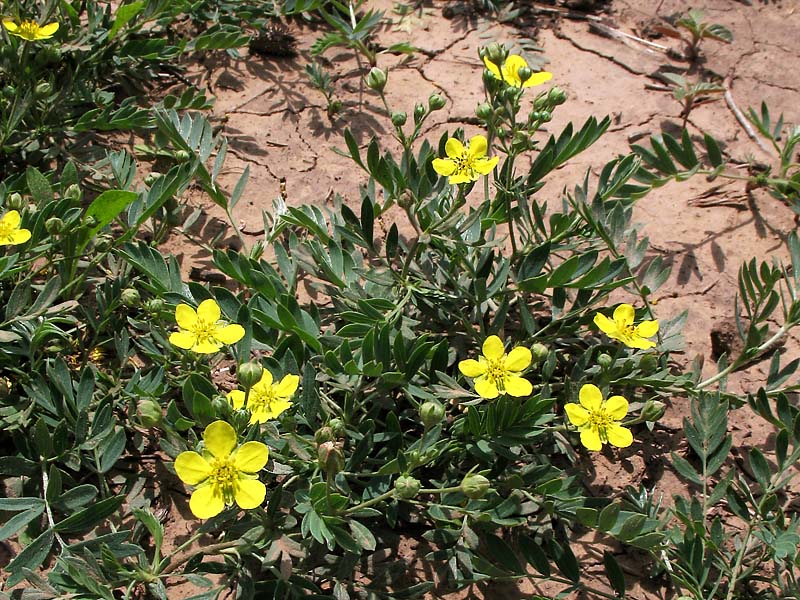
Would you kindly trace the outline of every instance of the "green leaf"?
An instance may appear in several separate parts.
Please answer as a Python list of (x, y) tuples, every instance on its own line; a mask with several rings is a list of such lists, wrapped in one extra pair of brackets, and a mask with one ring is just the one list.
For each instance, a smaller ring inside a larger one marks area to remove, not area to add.
[(21, 582), (25, 577), (25, 570), (34, 570), (41, 565), (49, 553), (54, 539), (54, 532), (48, 529), (27, 546), (7, 565), (5, 570), (10, 575), (6, 581), (6, 587), (10, 588)]
[(85, 248), (91, 238), (95, 236), (99, 231), (108, 225), (132, 203), (137, 199), (138, 194), (132, 191), (116, 190), (106, 190), (94, 199), (86, 210), (85, 217), (93, 217), (97, 221), (96, 225), (89, 230), (87, 238), (80, 246), (79, 251)]
[(749, 454), (750, 464), (755, 478), (762, 487), (768, 487), (771, 477), (771, 471), (768, 463), (762, 452), (756, 448), (752, 448)]
[(159, 552), (163, 542), (164, 530), (163, 526), (153, 513), (145, 509), (133, 509), (133, 513), (136, 519), (143, 523), (148, 530), (153, 539), (156, 552)]
[(42, 500), (39, 505), (18, 513), (0, 526), (0, 540), (5, 540), (12, 536), (34, 519), (38, 517), (44, 512), (45, 505)]
[(352, 520), (348, 522), (348, 524), (354, 539), (359, 546), (364, 550), (373, 551), (376, 549), (376, 541), (374, 536), (370, 530), (358, 521)]
[(629, 540), (637, 536), (644, 526), (647, 519), (645, 515), (635, 514), (627, 518), (620, 529), (619, 533), (617, 535), (618, 539), (625, 541)]
[(114, 16), (114, 21), (111, 28), (108, 33), (108, 40), (113, 39), (117, 32), (139, 14), (145, 5), (146, 3), (141, 1), (119, 6)]
[(621, 598), (625, 598), (626, 587), (624, 575), (618, 563), (613, 555), (607, 551), (603, 551), (603, 560), (607, 576), (612, 587), (618, 596)]
[(525, 571), (518, 560), (510, 546), (503, 540), (497, 536), (490, 534), (485, 537), (484, 542), (486, 546), (486, 556), (494, 564), (498, 565), (511, 574), (523, 574)]
[(115, 430), (113, 434), (105, 438), (98, 448), (98, 452), (100, 457), (99, 464), (101, 473), (106, 473), (114, 466), (124, 451), (127, 439), (125, 429), (121, 427)]
[(117, 510), (125, 500), (125, 496), (121, 495), (105, 499), (98, 502), (68, 517), (55, 525), (55, 530), (64, 533), (77, 533), (85, 531), (97, 524)]
[(33, 198), (40, 206), (53, 201), (54, 197), (52, 189), (47, 179), (39, 170), (34, 167), (29, 167), (26, 171), (26, 180), (30, 194)]
[(539, 544), (532, 538), (523, 535), (519, 539), (519, 548), (526, 561), (544, 577), (549, 577), (551, 572), (549, 561), (545, 552)]
[(610, 531), (616, 524), (620, 511), (620, 505), (617, 503), (612, 503), (602, 509), (598, 518), (597, 527), (602, 531)]

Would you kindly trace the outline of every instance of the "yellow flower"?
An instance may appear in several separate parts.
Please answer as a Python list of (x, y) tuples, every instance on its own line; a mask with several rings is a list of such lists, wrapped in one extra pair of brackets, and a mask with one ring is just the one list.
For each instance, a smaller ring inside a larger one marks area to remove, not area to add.
[(552, 74), (545, 71), (532, 73), (532, 75), (523, 83), (519, 75), (520, 68), (528, 68), (528, 65), (524, 58), (518, 55), (509, 55), (500, 67), (489, 60), (488, 56), (484, 56), (483, 60), (485, 65), (496, 79), (500, 79), (510, 86), (526, 88), (541, 85), (552, 78)]
[(592, 384), (584, 384), (579, 393), (580, 405), (573, 403), (565, 404), (565, 411), (571, 423), (579, 428), (581, 443), (588, 449), (594, 451), (600, 451), (604, 442), (620, 448), (624, 448), (632, 445), (633, 437), (631, 431), (616, 422), (621, 420), (626, 416), (628, 409), (628, 402), (623, 396), (613, 396), (604, 402), (600, 389)]
[(242, 509), (252, 509), (262, 504), (266, 495), (266, 487), (258, 478), (257, 474), (268, 462), (268, 447), (261, 442), (250, 441), (238, 446), (236, 433), (232, 426), (224, 421), (218, 420), (207, 426), (203, 434), (204, 444), (203, 454), (192, 451), (185, 451), (178, 455), (174, 464), (176, 473), (183, 482), (196, 487), (190, 498), (190, 509), (195, 516), (202, 519), (210, 518), (220, 513), (225, 507), (235, 503)]
[(7, 17), (3, 19), (3, 25), (9, 34), (16, 36), (28, 41), (34, 41), (48, 39), (52, 37), (59, 28), (59, 23), (55, 22), (40, 26), (35, 21), (29, 20), (23, 20), (18, 25), (12, 17)]
[(486, 158), (488, 146), (486, 138), (480, 134), (471, 138), (466, 149), (461, 141), (455, 138), (451, 138), (446, 142), (445, 149), (448, 158), (434, 158), (432, 165), (435, 171), (440, 175), (449, 177), (449, 183), (454, 185), (478, 180), (480, 175), (488, 175), (498, 163), (499, 157)]
[(475, 379), (475, 390), (482, 398), (493, 399), (504, 393), (516, 397), (529, 396), (532, 392), (532, 383), (518, 375), (532, 363), (532, 352), (527, 347), (515, 347), (506, 355), (503, 343), (498, 336), (493, 335), (487, 338), (482, 346), (483, 356), (477, 360), (471, 359), (459, 361), (459, 370), (464, 375)]
[[(271, 419), (275, 419), (293, 404), (289, 399), (297, 390), (299, 383), (299, 376), (291, 374), (286, 375), (279, 383), (273, 385), (273, 376), (268, 370), (264, 369), (260, 380), (252, 386), (247, 397), (247, 409), (251, 412), (250, 424), (263, 423)], [(227, 397), (235, 409), (241, 409), (245, 401), (246, 392), (239, 390), (234, 390), (228, 393)]]
[(20, 228), (21, 218), (19, 212), (15, 210), (10, 210), (0, 220), (0, 246), (21, 244), (27, 242), (31, 237), (31, 233), (29, 230)]
[(200, 303), (196, 312), (190, 305), (181, 304), (176, 307), (175, 315), (180, 331), (171, 333), (169, 341), (174, 345), (180, 348), (203, 354), (215, 353), (225, 344), (233, 344), (244, 338), (245, 330), (241, 325), (235, 324), (226, 325), (220, 319), (221, 313), (219, 305), (212, 299), (207, 299)]
[(598, 328), (611, 338), (621, 341), (630, 348), (647, 349), (655, 346), (656, 342), (646, 339), (657, 334), (659, 326), (657, 320), (641, 322), (638, 326), (634, 326), (634, 308), (628, 304), (620, 304), (613, 313), (613, 320), (598, 312), (593, 319)]

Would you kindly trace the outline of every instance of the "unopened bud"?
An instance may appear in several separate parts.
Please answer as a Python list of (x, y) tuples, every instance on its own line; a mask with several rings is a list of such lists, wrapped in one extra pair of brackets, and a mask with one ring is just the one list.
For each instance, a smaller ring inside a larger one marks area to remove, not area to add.
[(137, 404), (137, 417), (140, 424), (145, 427), (153, 427), (158, 425), (161, 421), (163, 417), (162, 409), (159, 403), (152, 399), (141, 399)]
[(429, 96), (428, 102), (428, 106), (430, 111), (436, 111), (442, 109), (446, 105), (446, 101), (440, 94), (434, 93)]
[(37, 84), (35, 88), (34, 93), (37, 98), (43, 98), (47, 96), (51, 93), (52, 89), (52, 85), (48, 82), (42, 82)]
[(402, 127), (406, 123), (407, 119), (407, 114), (402, 111), (393, 111), (391, 115), (391, 120), (392, 124), (396, 127)]
[(225, 397), (217, 395), (212, 399), (211, 403), (214, 414), (217, 417), (224, 420), (228, 420), (231, 418), (233, 411), (231, 403)]
[(165, 304), (164, 300), (160, 298), (151, 298), (145, 303), (145, 307), (148, 312), (156, 315), (164, 310)]
[(192, 155), (188, 152), (190, 151), (183, 150), (179, 150), (174, 153), (175, 160), (182, 163), (188, 161)]
[(335, 437), (332, 428), (329, 426), (323, 426), (315, 432), (314, 438), (316, 443), (321, 446), (323, 443), (335, 441)]
[(6, 202), (7, 209), (14, 210), (20, 211), (24, 206), (24, 202), (22, 196), (17, 192), (13, 192), (8, 198)]
[(90, 216), (86, 216), (83, 222), (84, 226), (90, 229), (96, 226), (98, 222), (96, 218), (92, 215), (88, 215)]
[(134, 288), (125, 288), (121, 293), (121, 300), (123, 305), (130, 308), (138, 307), (141, 303), (141, 298), (140, 294), (138, 290)]
[(68, 199), (74, 202), (79, 202), (82, 198), (82, 190), (78, 184), (72, 184), (68, 186), (64, 193), (64, 198)]
[(460, 485), (460, 491), (470, 499), (480, 499), (487, 493), (491, 486), (489, 480), (482, 475), (473, 473), (465, 476)]
[(344, 456), (340, 444), (332, 441), (328, 441), (318, 446), (318, 463), (321, 469), (328, 475), (336, 475), (344, 466)]
[(526, 81), (532, 76), (532, 72), (530, 68), (526, 66), (522, 66), (524, 67), (519, 68), (517, 72), (518, 78), (519, 76), (520, 81), (524, 83)]
[(61, 234), (64, 230), (64, 224), (63, 220), (58, 217), (49, 217), (45, 222), (45, 230), (51, 235), (56, 235)]
[(387, 81), (387, 73), (378, 67), (373, 67), (367, 76), (366, 83), (368, 87), (376, 91), (381, 92), (385, 88)]
[(114, 240), (111, 235), (105, 234), (100, 234), (95, 237), (94, 244), (94, 249), (99, 252), (106, 252), (110, 250), (113, 246)]
[(645, 404), (641, 412), (641, 416), (645, 421), (652, 422), (658, 421), (665, 413), (666, 409), (666, 405), (662, 402), (654, 399), (650, 399)]
[(597, 363), (602, 369), (606, 369), (610, 368), (613, 363), (613, 358), (609, 354), (605, 353), (601, 353), (597, 358)]
[(501, 44), (495, 42), (488, 45), (484, 50), (485, 55), (489, 61), (493, 63), (499, 67), (503, 64), (507, 57), (508, 53), (507, 49)]
[(564, 103), (567, 98), (567, 94), (561, 87), (556, 86), (549, 90), (547, 98), (549, 105), (551, 108), (559, 105)]
[(253, 361), (249, 361), (238, 366), (237, 371), (237, 378), (242, 387), (246, 390), (251, 388), (260, 381), (263, 374), (263, 367), (257, 362)]
[(398, 498), (405, 499), (411, 499), (417, 496), (421, 487), (419, 480), (413, 477), (406, 475), (402, 475), (397, 478), (394, 488)]
[(418, 102), (415, 106), (413, 115), (414, 117), (415, 124), (419, 124), (426, 113), (426, 109), (424, 105)]
[(476, 111), (476, 115), (481, 119), (485, 121), (489, 121), (493, 114), (493, 110), (491, 106), (487, 103), (482, 103), (477, 107)]
[(532, 356), (534, 364), (540, 362), (544, 360), (548, 357), (549, 353), (549, 349), (546, 345), (536, 342), (531, 348)]
[(150, 187), (159, 179), (164, 175), (158, 172), (150, 172), (145, 176), (144, 180), (144, 184)]
[(342, 438), (346, 435), (346, 430), (344, 422), (339, 418), (334, 418), (330, 420), (329, 425), (332, 431), (335, 438)]
[(639, 368), (645, 373), (651, 373), (656, 371), (658, 367), (658, 359), (657, 355), (653, 354), (647, 354), (642, 356), (639, 362)]
[(420, 417), (426, 429), (430, 429), (441, 422), (445, 415), (445, 407), (440, 403), (436, 401), (425, 401), (420, 407), (419, 411)]

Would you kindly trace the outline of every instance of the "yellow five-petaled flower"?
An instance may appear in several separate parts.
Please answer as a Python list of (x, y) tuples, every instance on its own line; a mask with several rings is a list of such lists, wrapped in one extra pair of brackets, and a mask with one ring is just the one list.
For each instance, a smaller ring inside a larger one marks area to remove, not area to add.
[[(298, 388), (299, 382), (299, 375), (286, 374), (279, 383), (273, 385), (273, 376), (268, 370), (264, 369), (260, 380), (252, 386), (248, 395), (246, 408), (251, 412), (250, 424), (263, 423), (271, 419), (275, 419), (292, 405), (290, 398)], [(226, 396), (235, 409), (240, 409), (244, 406), (246, 394), (243, 390), (233, 390)]]
[(31, 232), (27, 229), (20, 228), (21, 218), (19, 212), (15, 210), (10, 210), (0, 220), (0, 246), (21, 244), (28, 241), (31, 237)]
[(643, 321), (638, 325), (634, 325), (635, 310), (630, 304), (620, 304), (613, 313), (613, 320), (600, 313), (595, 314), (594, 321), (598, 328), (611, 338), (621, 341), (628, 347), (640, 349), (648, 349), (657, 345), (654, 341), (646, 339), (657, 334), (659, 327), (657, 320)]
[(203, 435), (204, 447), (202, 454), (194, 451), (185, 451), (177, 456), (174, 465), (176, 473), (183, 482), (196, 487), (191, 496), (189, 506), (195, 516), (203, 520), (218, 515), (225, 507), (236, 503), (241, 509), (252, 509), (262, 504), (266, 495), (266, 486), (258, 480), (258, 473), (268, 462), (268, 449), (265, 444), (255, 441), (249, 441), (239, 446), (235, 430), (227, 422), (219, 420), (207, 426)]
[(435, 171), (440, 175), (449, 177), (449, 183), (454, 185), (478, 180), (481, 175), (488, 175), (498, 163), (499, 157), (486, 158), (488, 144), (485, 137), (481, 135), (475, 135), (470, 140), (466, 149), (461, 141), (455, 138), (448, 139), (445, 146), (446, 158), (437, 158), (433, 160), (432, 165)]
[(240, 324), (227, 324), (220, 320), (221, 314), (220, 307), (214, 299), (207, 299), (200, 303), (196, 312), (191, 306), (184, 304), (177, 305), (175, 313), (176, 321), (180, 330), (171, 334), (169, 340), (174, 345), (180, 348), (203, 354), (217, 353), (224, 344), (233, 344), (244, 338), (245, 330)]
[(603, 402), (602, 393), (598, 387), (592, 384), (584, 384), (579, 393), (579, 404), (569, 403), (565, 405), (565, 410), (571, 423), (580, 429), (580, 442), (588, 449), (594, 451), (601, 451), (603, 443), (609, 443), (614, 446), (624, 448), (632, 445), (633, 437), (631, 431), (617, 423), (626, 416), (628, 409), (628, 402), (624, 397), (616, 395)]
[(520, 88), (526, 88), (541, 85), (552, 78), (552, 73), (544, 71), (532, 73), (530, 77), (523, 82), (519, 75), (519, 69), (529, 67), (524, 58), (518, 55), (509, 55), (500, 67), (489, 60), (488, 56), (484, 56), (483, 60), (486, 67), (496, 79), (500, 79), (510, 86)]
[(458, 366), (461, 373), (475, 379), (475, 390), (482, 397), (488, 399), (496, 398), (501, 394), (508, 394), (516, 397), (529, 396), (532, 392), (532, 383), (518, 375), (529, 366), (532, 361), (532, 353), (527, 347), (515, 347), (506, 355), (502, 340), (498, 336), (492, 335), (485, 340), (482, 347), (483, 355), (478, 360), (470, 359), (460, 361)]
[(9, 34), (19, 37), (27, 41), (37, 41), (51, 38), (59, 28), (59, 22), (54, 22), (41, 26), (33, 20), (24, 20), (18, 23), (12, 17), (7, 17), (2, 20), (3, 25)]

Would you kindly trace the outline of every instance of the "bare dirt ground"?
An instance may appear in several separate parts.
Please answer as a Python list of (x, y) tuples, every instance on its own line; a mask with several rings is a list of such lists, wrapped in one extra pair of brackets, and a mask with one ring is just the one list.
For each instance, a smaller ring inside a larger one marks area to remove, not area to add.
[[(672, 53), (639, 42), (601, 35), (578, 7), (568, 14), (544, 13), (540, 21), (520, 28), (474, 12), (443, 17), (444, 1), (423, 6), (382, 32), (377, 40), (383, 47), (405, 39), (420, 50), (412, 56), (379, 55), (378, 65), (390, 71), (387, 92), (392, 107), (412, 113), (414, 104), (437, 90), (449, 100), (445, 109), (433, 115), (427, 138), (435, 143), (442, 133), (463, 126), (468, 136), (479, 132), (473, 112), (483, 97), (478, 49), (492, 41), (541, 45), (555, 83), (568, 91), (569, 101), (557, 110), (547, 132), (558, 133), (569, 120), (579, 126), (590, 116), (612, 115), (613, 127), (595, 146), (564, 168), (539, 194), (541, 201), (557, 201), (563, 187), (579, 183), (588, 168), (596, 173), (609, 159), (628, 152), (631, 141), (662, 131), (675, 132), (681, 127), (680, 107), (669, 92), (648, 88), (665, 84), (656, 74), (667, 68), (697, 77), (699, 68), (727, 79), (734, 104), (742, 111), (766, 101), (775, 116), (783, 112), (788, 123), (800, 122), (800, 47), (796, 44), (800, 23), (800, 5), (794, 1), (773, 2), (766, 0), (648, 1), (614, 0), (595, 12), (605, 26), (667, 47)], [(331, 50), (326, 54), (344, 110), (333, 122), (327, 117), (324, 97), (310, 85), (303, 68), (311, 59), (308, 49), (320, 33), (291, 22), (299, 53), (294, 59), (252, 56), (193, 67), (193, 81), (211, 88), (216, 97), (214, 115), (222, 120), (231, 149), (222, 183), (230, 190), (246, 166), (250, 167), (250, 183), (234, 214), (254, 242), (263, 226), (262, 214), (280, 194), (280, 180), (285, 178), (288, 203), (330, 204), (334, 192), (353, 200), (365, 178), (350, 161), (334, 153), (332, 147), (343, 147), (343, 127), (351, 127), (362, 145), (374, 135), (388, 140), (389, 129), (378, 98), (368, 90), (361, 96), (359, 66), (350, 52)], [(659, 318), (670, 318), (688, 309), (686, 365), (699, 353), (706, 357), (706, 375), (714, 372), (710, 338), (713, 331), (727, 326), (733, 316), (739, 264), (750, 259), (787, 258), (781, 242), (796, 225), (791, 209), (763, 193), (748, 194), (741, 183), (708, 182), (702, 177), (658, 189), (638, 204), (635, 214), (651, 241), (652, 250), (673, 266), (669, 281), (658, 293), (656, 308)], [(675, 397), (659, 427), (628, 450), (603, 453), (586, 460), (586, 482), (593, 494), (616, 495), (628, 484), (648, 483), (669, 502), (671, 494), (686, 489), (662, 458), (670, 451), (685, 452), (681, 421), (686, 412), (686, 401)], [(770, 165), (776, 158), (751, 140), (723, 98), (695, 108), (687, 124), (693, 138), (708, 132), (723, 143), (726, 156), (743, 164), (751, 157)], [(704, 9), (708, 21), (726, 25), (736, 36), (733, 45), (707, 40), (702, 47), (703, 60), (698, 68), (675, 56), (683, 50), (679, 40), (647, 35), (662, 18), (693, 8)], [(442, 586), (435, 597), (528, 598), (534, 593), (548, 595), (557, 589), (523, 581), (449, 595)], [(738, 450), (766, 445), (772, 431), (743, 408), (730, 417)], [(647, 582), (641, 556), (621, 554), (618, 558), (632, 584), (630, 599), (672, 598), (671, 592)], [(418, 559), (427, 552), (423, 541), (409, 537), (400, 539), (395, 559), (413, 579), (434, 576)], [(731, 379), (730, 389), (753, 392), (766, 377), (767, 365), (762, 363)], [(168, 246), (183, 259), (185, 272), (208, 258), (176, 236)], [(603, 575), (591, 534), (576, 541), (589, 574)], [(215, 217), (213, 204), (198, 196), (189, 200)], [(380, 0), (368, 4), (392, 14), (392, 1)], [(795, 356), (800, 345), (794, 336), (784, 350)]]

